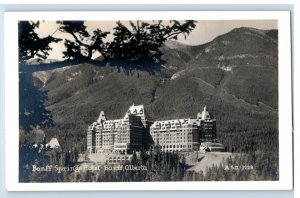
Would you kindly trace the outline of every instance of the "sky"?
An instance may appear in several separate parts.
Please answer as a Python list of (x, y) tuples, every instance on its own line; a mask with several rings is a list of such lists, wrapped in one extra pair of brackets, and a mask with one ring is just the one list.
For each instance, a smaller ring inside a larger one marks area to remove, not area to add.
[[(179, 42), (189, 45), (200, 45), (211, 41), (218, 36), (226, 33), (230, 31), (235, 28), (244, 27), (249, 27), (266, 30), (273, 29), (278, 29), (278, 25), (277, 20), (203, 20), (201, 21), (197, 21), (195, 29), (185, 39), (182, 35), (178, 39)], [(67, 39), (72, 40), (72, 36), (68, 34), (58, 31), (58, 24), (54, 21), (42, 21), (39, 27), (36, 31), (40, 37), (45, 37), (51, 35), (55, 37)], [(107, 31), (112, 32), (114, 27), (116, 26), (115, 21), (86, 21), (85, 24), (87, 27), (87, 31), (91, 33), (94, 30), (98, 28), (103, 31)], [(55, 59), (62, 60), (62, 52), (65, 48), (63, 42), (55, 43), (50, 45), (54, 50), (50, 51), (48, 59)], [(107, 42), (113, 39), (112, 33), (107, 38)], [(96, 53), (93, 56), (93, 58), (97, 58), (100, 54)], [(126, 25), (128, 21), (121, 22)]]

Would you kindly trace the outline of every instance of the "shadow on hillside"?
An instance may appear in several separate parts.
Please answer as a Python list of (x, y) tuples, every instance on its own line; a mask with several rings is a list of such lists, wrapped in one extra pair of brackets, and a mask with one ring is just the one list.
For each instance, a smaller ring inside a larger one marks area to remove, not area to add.
[(44, 63), (32, 65), (19, 64), (19, 127), (23, 129), (27, 134), (31, 131), (33, 127), (39, 126), (43, 128), (54, 126), (51, 112), (45, 108), (44, 102), (48, 101), (48, 96), (47, 92), (39, 90), (38, 87), (34, 86), (32, 74), (38, 71), (43, 71), (50, 70), (67, 66), (76, 64), (80, 64), (73, 61), (60, 61), (62, 62), (48, 63), (42, 64)]
[(19, 127), (23, 129), (27, 133), (31, 131), (33, 127), (39, 126), (43, 128), (53, 126), (53, 122), (51, 112), (45, 108), (44, 103), (48, 98), (47, 93), (39, 90), (33, 85), (32, 78), (32, 70), (20, 69), (19, 72)]

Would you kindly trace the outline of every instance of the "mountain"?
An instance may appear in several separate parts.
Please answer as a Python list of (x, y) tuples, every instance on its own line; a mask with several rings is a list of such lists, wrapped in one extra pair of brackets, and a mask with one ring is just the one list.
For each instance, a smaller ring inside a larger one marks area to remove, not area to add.
[(186, 64), (191, 61), (194, 57), (192, 53), (193, 51), (193, 46), (185, 45), (176, 41), (170, 40), (168, 40), (160, 49), (163, 54), (162, 56), (162, 60), (165, 61), (165, 65), (168, 69), (176, 71), (183, 69), (185, 69), (190, 65)]
[(196, 46), (189, 46), (183, 47), (182, 44), (177, 45), (173, 45), (168, 44), (163, 48), (164, 56), (170, 68), (175, 68), (182, 74), (183, 72), (187, 75), (196, 75), (212, 86), (219, 87), (225, 91), (252, 104), (264, 104), (272, 108), (277, 109), (277, 89), (278, 73), (277, 69), (278, 65), (278, 53), (277, 30), (260, 30), (252, 28), (237, 28), (226, 34), (220, 36), (207, 44)]
[(27, 60), (25, 64), (28, 65), (38, 65), (45, 64), (49, 64), (57, 62), (59, 62), (59, 60), (55, 59), (47, 59), (43, 60), (45, 59), (36, 58), (32, 58), (32, 59)]
[[(108, 119), (115, 119), (123, 117), (127, 109), (132, 104), (145, 104), (145, 109), (151, 118), (155, 120), (196, 117), (197, 113), (206, 105), (217, 120), (218, 134), (225, 146), (232, 148), (238, 148), (265, 149), (271, 145), (274, 149), (278, 148), (278, 51), (277, 30), (261, 30), (250, 28), (238, 28), (216, 38), (212, 41), (203, 45), (195, 46), (189, 46), (169, 40), (161, 49), (165, 62), (159, 70), (151, 72), (136, 69), (128, 70), (124, 69), (120, 63), (107, 63), (101, 66), (92, 64), (62, 65), (58, 68), (38, 67), (28, 74), (32, 77), (21, 79), (33, 82), (35, 87), (39, 92), (46, 93), (47, 97), (43, 101), (44, 106), (40, 108), (50, 113), (55, 126), (45, 127), (48, 135), (59, 137), (59, 142), (68, 144), (85, 146), (85, 138), (87, 126), (97, 119), (100, 111), (104, 110)], [(33, 67), (27, 66), (22, 66), (22, 71)]]

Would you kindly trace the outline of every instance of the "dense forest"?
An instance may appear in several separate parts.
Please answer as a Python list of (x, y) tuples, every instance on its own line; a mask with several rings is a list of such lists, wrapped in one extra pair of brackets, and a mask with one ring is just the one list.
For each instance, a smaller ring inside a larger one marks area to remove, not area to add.
[[(144, 170), (130, 170), (123, 168), (116, 170), (105, 170), (104, 165), (98, 165), (102, 168), (95, 170), (88, 170), (80, 169), (80, 163), (77, 163), (78, 155), (78, 151), (74, 150), (67, 152), (60, 150), (50, 150), (28, 147), (24, 143), (20, 150), (21, 154), (20, 163), (20, 182), (126, 182), (139, 181), (143, 182), (148, 181), (248, 181), (271, 180), (279, 180), (277, 160), (278, 161), (277, 155), (271, 152), (260, 152), (237, 154), (233, 157), (226, 158), (223, 163), (215, 164), (211, 167), (207, 167), (205, 171), (195, 172), (197, 171), (189, 171), (190, 166), (186, 164), (184, 154), (176, 152), (161, 152), (160, 149), (155, 149), (149, 152), (141, 151), (138, 156), (134, 152), (131, 161), (124, 162), (123, 167), (127, 165), (138, 166), (143, 166)], [(54, 168), (44, 171), (36, 171), (36, 167), (46, 167), (52, 165), (61, 169)]]

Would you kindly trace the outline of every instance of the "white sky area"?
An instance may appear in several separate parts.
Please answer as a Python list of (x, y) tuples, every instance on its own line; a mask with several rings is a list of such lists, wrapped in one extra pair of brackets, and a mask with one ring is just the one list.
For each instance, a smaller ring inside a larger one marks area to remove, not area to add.
[[(182, 36), (179, 37), (177, 41), (185, 44), (192, 45), (200, 45), (211, 41), (218, 36), (226, 33), (230, 31), (235, 28), (244, 27), (251, 27), (259, 29), (267, 30), (272, 29), (278, 29), (278, 25), (277, 20), (217, 20), (210, 20), (206, 21), (198, 21), (195, 28), (186, 39)], [(53, 35), (54, 37), (72, 40), (72, 36), (66, 33), (63, 33), (57, 30), (59, 26), (55, 21), (42, 21), (39, 27), (36, 31), (40, 37), (45, 37), (49, 35)], [(100, 29), (103, 31), (111, 32), (111, 34), (107, 36), (107, 41), (111, 41), (113, 38), (113, 29), (116, 25), (116, 21), (86, 21), (85, 24), (89, 33), (92, 33), (93, 30)], [(50, 54), (47, 59), (55, 59), (62, 60), (62, 53), (65, 49), (63, 40), (58, 43), (52, 43), (50, 46), (54, 49), (48, 53)], [(98, 57), (101, 54), (95, 53), (92, 58)], [(123, 24), (128, 24), (128, 21), (122, 21)]]

